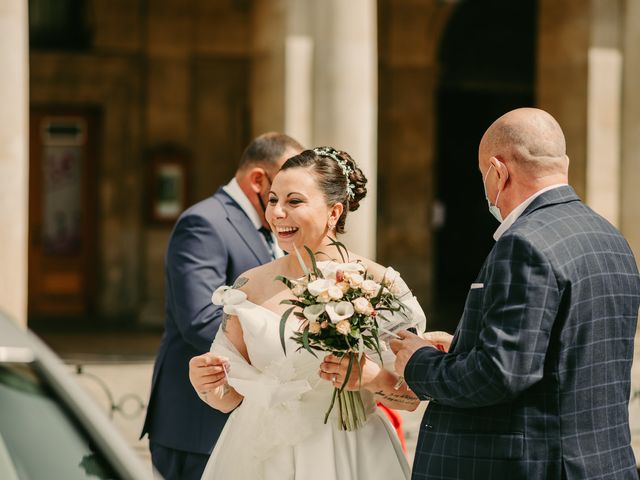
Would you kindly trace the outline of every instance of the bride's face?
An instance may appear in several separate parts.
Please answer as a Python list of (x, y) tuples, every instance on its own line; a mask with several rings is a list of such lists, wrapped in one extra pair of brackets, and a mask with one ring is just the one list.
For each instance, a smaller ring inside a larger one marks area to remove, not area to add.
[(266, 218), (277, 238), (279, 244), (282, 249), (292, 253), (294, 244), (301, 252), (305, 245), (314, 251), (321, 245), (327, 234), (331, 232), (328, 225), (336, 223), (342, 211), (342, 204), (328, 206), (324, 195), (317, 184), (315, 174), (308, 168), (292, 168), (279, 172), (274, 178), (269, 195), (269, 200), (265, 214)]

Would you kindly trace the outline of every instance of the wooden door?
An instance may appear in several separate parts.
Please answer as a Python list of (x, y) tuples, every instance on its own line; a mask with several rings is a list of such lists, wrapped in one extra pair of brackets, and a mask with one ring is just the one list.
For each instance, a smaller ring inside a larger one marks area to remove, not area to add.
[(29, 286), (28, 297), (29, 319), (55, 317), (76, 318), (90, 314), (94, 296), (95, 260), (95, 175), (97, 162), (99, 114), (96, 110), (88, 109), (32, 108), (30, 126), (29, 245)]

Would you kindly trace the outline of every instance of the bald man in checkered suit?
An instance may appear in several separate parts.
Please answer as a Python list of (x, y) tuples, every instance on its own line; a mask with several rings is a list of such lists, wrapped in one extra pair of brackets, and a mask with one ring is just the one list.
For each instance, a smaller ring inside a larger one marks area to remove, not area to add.
[[(479, 167), (490, 209), (502, 223), (494, 235), (496, 242), (469, 291), (462, 317), (454, 337), (428, 336), (432, 343), (407, 332), (391, 346), (397, 352), (396, 369), (419, 398), (430, 401), (422, 423), (413, 468), (413, 479), (541, 479), (637, 479), (636, 462), (631, 448), (628, 415), (631, 366), (640, 298), (640, 278), (632, 251), (619, 231), (583, 203), (568, 184), (568, 162), (562, 129), (548, 113), (535, 109), (518, 109), (501, 116), (486, 132), (479, 147)], [(436, 342), (445, 352), (432, 347)]]

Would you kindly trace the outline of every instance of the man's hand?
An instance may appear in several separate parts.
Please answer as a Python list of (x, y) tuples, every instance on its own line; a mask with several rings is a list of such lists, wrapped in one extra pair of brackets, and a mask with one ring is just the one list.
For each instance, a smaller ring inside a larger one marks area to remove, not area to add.
[(392, 339), (390, 342), (390, 347), (396, 356), (395, 365), (395, 370), (400, 376), (404, 376), (404, 371), (407, 364), (412, 355), (419, 349), (426, 346), (435, 347), (430, 341), (426, 340), (419, 336), (405, 330), (396, 332), (400, 339)]
[(211, 353), (206, 353), (192, 358), (189, 362), (189, 378), (192, 385), (199, 395), (204, 395), (218, 387), (227, 384), (225, 369), (229, 372), (230, 366), (227, 358), (216, 356)]
[(448, 352), (450, 348), (453, 339), (452, 335), (446, 332), (442, 331), (435, 331), (431, 332), (428, 332), (423, 335), (423, 338), (427, 340), (434, 346), (440, 350), (444, 352)]

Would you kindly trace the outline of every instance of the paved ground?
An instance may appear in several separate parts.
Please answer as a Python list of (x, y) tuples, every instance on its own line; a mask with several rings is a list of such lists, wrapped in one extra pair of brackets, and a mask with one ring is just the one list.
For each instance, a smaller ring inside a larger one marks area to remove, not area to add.
[[(72, 372), (79, 373), (77, 377), (79, 381), (105, 411), (110, 414), (115, 424), (145, 461), (149, 461), (146, 436), (142, 441), (138, 439), (142, 426), (146, 404), (148, 400), (154, 355), (160, 340), (160, 334), (156, 332), (132, 332), (128, 334), (92, 333), (40, 333), (43, 338), (56, 352), (62, 356)], [(413, 412), (401, 412), (407, 448), (407, 458), (412, 462), (419, 425), (425, 406)]]
[[(142, 440), (138, 439), (144, 417), (144, 411), (148, 398), (154, 353), (158, 346), (160, 335), (156, 332), (138, 333), (112, 335), (108, 334), (43, 334), (44, 340), (60, 354), (73, 372), (79, 372), (78, 380), (107, 412), (111, 414), (115, 424), (145, 461), (149, 460), (146, 439)], [(414, 412), (402, 412), (407, 446), (407, 455), (410, 463), (413, 457), (420, 421), (425, 405)], [(631, 402), (630, 407), (632, 439), (636, 457), (640, 459), (640, 397)], [(635, 389), (640, 389), (640, 362), (635, 361), (632, 373)], [(636, 357), (640, 357), (640, 339), (636, 338)]]

